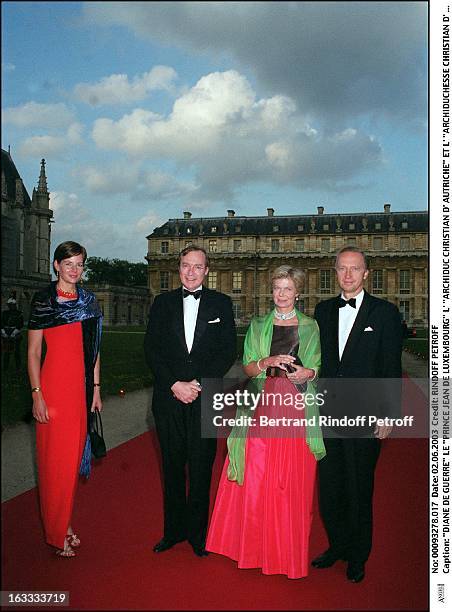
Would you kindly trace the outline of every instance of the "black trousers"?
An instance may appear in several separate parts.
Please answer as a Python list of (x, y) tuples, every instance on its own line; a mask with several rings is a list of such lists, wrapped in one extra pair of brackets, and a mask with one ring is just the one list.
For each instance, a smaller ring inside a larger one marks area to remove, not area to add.
[(351, 561), (366, 562), (370, 554), (372, 543), (372, 505), (374, 485), (374, 473), (380, 451), (381, 441), (373, 438), (325, 438), (326, 455), (319, 463), (319, 475), (320, 511), (328, 537), (330, 548), (346, 560)]
[(157, 396), (153, 399), (153, 412), (162, 455), (164, 487), (164, 537), (170, 540), (187, 540), (194, 546), (204, 546), (206, 537), (209, 514), (209, 498), (212, 470), (216, 454), (217, 443), (216, 439), (201, 438), (201, 422), (200, 418), (201, 404), (199, 399), (190, 404), (173, 401), (163, 407)]

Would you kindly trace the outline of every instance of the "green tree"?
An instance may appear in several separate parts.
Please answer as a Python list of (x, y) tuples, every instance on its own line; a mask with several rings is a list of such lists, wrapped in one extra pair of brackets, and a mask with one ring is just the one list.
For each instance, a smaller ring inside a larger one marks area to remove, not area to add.
[(147, 286), (147, 265), (144, 263), (133, 263), (123, 260), (94, 257), (90, 257), (86, 260), (85, 269), (85, 277), (87, 282), (95, 284), (100, 283), (106, 283), (114, 285), (127, 286)]

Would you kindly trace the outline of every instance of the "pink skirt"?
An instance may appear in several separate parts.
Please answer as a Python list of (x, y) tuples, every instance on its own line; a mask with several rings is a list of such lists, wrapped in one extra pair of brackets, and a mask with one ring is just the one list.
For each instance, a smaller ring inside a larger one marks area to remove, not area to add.
[[(260, 436), (258, 428), (249, 428), (246, 444), (244, 481), (242, 486), (227, 478), (229, 459), (225, 460), (209, 528), (206, 547), (209, 551), (227, 556), (236, 561), (240, 569), (261, 568), (264, 574), (283, 574), (290, 578), (300, 578), (308, 575), (309, 536), (311, 531), (313, 496), (316, 472), (316, 461), (304, 440), (304, 428), (297, 427), (295, 434), (292, 428), (287, 438), (279, 429), (274, 438), (270, 435)], [(286, 378), (267, 378), (264, 392), (285, 394), (296, 392), (292, 384)], [(284, 405), (273, 405), (270, 416), (281, 415), (284, 411)], [(255, 417), (269, 413), (269, 407), (258, 406)], [(305, 416), (303, 411), (298, 416)]]

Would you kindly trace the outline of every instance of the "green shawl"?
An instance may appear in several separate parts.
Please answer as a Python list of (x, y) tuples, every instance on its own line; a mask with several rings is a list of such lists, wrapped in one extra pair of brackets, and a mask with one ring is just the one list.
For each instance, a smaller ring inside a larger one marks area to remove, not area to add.
[[(243, 365), (245, 366), (252, 362), (269, 356), (272, 341), (274, 313), (272, 312), (267, 315), (253, 318), (245, 338), (244, 346)], [(304, 367), (312, 369), (318, 374), (321, 362), (320, 339), (317, 321), (297, 311), (299, 339), (299, 350), (298, 355)], [(229, 459), (228, 474), (228, 479), (237, 481), (239, 485), (243, 484), (245, 461), (245, 450), (247, 431), (247, 425), (237, 425), (233, 427), (227, 442)], [(305, 405), (304, 417), (308, 419), (315, 417), (316, 425), (306, 425), (306, 442), (317, 461), (326, 455), (320, 427), (318, 423), (319, 410), (316, 402), (310, 402), (311, 406)], [(259, 389), (263, 389), (267, 373), (264, 371), (250, 381)], [(307, 392), (316, 395), (316, 378), (312, 381), (308, 381)], [(237, 416), (246, 415), (248, 409), (237, 406)]]

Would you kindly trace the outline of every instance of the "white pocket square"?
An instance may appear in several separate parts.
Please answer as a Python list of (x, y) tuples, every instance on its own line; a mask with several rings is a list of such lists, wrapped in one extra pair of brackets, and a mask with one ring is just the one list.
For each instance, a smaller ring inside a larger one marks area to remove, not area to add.
[(220, 322), (220, 318), (216, 318), (216, 319), (209, 321), (208, 322), (209, 324), (216, 323)]
[(365, 328), (364, 331), (365, 332), (372, 332), (374, 331), (372, 327), (369, 326)]

